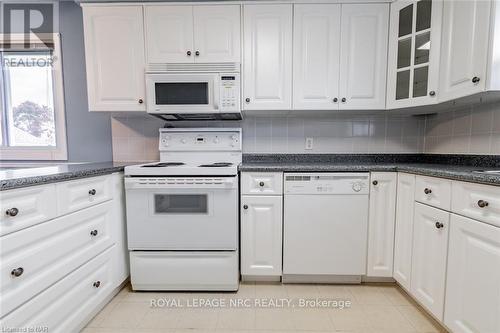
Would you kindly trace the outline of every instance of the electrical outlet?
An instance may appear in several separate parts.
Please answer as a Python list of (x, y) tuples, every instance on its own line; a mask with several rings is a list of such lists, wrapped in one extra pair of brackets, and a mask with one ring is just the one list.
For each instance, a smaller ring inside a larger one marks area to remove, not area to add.
[(308, 150), (312, 150), (313, 148), (313, 138), (311, 137), (307, 137), (305, 141), (305, 149)]

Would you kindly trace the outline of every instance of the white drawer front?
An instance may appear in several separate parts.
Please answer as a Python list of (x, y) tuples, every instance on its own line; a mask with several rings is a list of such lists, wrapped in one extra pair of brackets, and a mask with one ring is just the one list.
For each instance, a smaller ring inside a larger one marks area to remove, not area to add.
[(452, 212), (469, 217), (484, 222), (489, 223), (496, 226), (500, 226), (500, 187), (461, 182), (453, 182)]
[(252, 172), (250, 173), (242, 173), (242, 194), (249, 194), (256, 195), (254, 194), (273, 195), (281, 195), (283, 192), (283, 174), (279, 172), (277, 173), (271, 173), (267, 172), (257, 173)]
[(419, 202), (445, 210), (450, 210), (451, 200), (451, 181), (444, 179), (432, 177), (417, 176), (416, 180), (415, 195), (415, 200)]
[(112, 201), (84, 210), (2, 237), (0, 241), (1, 252), (0, 257), (0, 316), (4, 315), (63, 277), (113, 244), (113, 240), (110, 232), (112, 216)]
[(48, 332), (77, 332), (87, 323), (83, 322), (95, 309), (116, 287), (113, 282), (112, 275), (112, 262), (114, 247), (112, 247), (90, 261), (32, 299), (2, 319), (2, 327), (33, 327), (37, 326), (48, 327)]
[(0, 236), (8, 234), (54, 218), (57, 214), (56, 201), (54, 200), (55, 194), (55, 184), (36, 186), (21, 189), (17, 189), (0, 192)]
[(111, 176), (107, 175), (98, 177), (82, 179), (56, 184), (58, 208), (58, 215), (62, 215), (94, 205), (112, 199), (112, 189)]

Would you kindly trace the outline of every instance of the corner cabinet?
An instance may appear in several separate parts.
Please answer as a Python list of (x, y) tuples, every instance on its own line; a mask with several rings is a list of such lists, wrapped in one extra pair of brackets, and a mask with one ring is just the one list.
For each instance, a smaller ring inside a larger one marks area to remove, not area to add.
[(396, 211), (394, 250), (394, 279), (404, 288), (408, 291), (410, 290), (411, 275), (412, 255), (413, 230), (415, 191), (416, 176), (411, 174), (399, 173), (398, 176), (397, 190)]
[(397, 185), (397, 173), (391, 172), (376, 172), (371, 174), (370, 198), (369, 211), (368, 234), (367, 276), (372, 277), (393, 277), (393, 258), (394, 236), (395, 212)]
[(244, 55), (243, 64), (243, 92), (242, 97), (244, 110), (287, 110), (292, 108), (292, 4), (258, 4), (256, 5), (244, 5), (243, 28), (243, 51)]
[(387, 108), (399, 108), (433, 104), (437, 103), (439, 99), (439, 78), (441, 31), (443, 4), (443, 0), (421, 0), (417, 1), (399, 0), (391, 4), (388, 69), (387, 88)]
[(441, 67), (441, 76), (440, 88), (443, 101), (474, 94), (484, 91), (486, 87), (490, 28), (490, 17), (492, 5), (492, 1), (478, 0), (469, 0), (467, 1), (445, 1), (444, 5), (443, 26), (443, 41)]
[(147, 64), (162, 63), (203, 63), (240, 62), (240, 5), (198, 5), (194, 6), (186, 5), (145, 5), (145, 27), (147, 58)]
[(245, 280), (279, 280), (282, 274), (282, 232), (283, 218), (282, 173), (255, 173), (242, 173), (241, 220), (241, 274)]
[(145, 82), (144, 78), (145, 62), (142, 6), (110, 6), (90, 5), (84, 4), (83, 9), (83, 14), (85, 49), (89, 111), (145, 111)]

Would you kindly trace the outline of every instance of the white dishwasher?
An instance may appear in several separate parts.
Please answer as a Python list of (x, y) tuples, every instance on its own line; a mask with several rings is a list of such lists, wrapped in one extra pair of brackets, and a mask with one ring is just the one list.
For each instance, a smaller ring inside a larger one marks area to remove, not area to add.
[(367, 238), (369, 199), (369, 173), (286, 173), (284, 187), (284, 237), (283, 260), (283, 282), (287, 283), (361, 283), (361, 275), (366, 275)]

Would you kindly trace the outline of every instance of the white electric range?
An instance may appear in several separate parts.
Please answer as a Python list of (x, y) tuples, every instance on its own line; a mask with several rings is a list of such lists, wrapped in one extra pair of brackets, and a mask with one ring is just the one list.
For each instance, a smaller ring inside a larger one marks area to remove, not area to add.
[(160, 151), (160, 161), (141, 165), (129, 166), (125, 168), (125, 186), (126, 192), (128, 245), (130, 253), (131, 282), (134, 290), (237, 290), (239, 285), (238, 256), (238, 175), (237, 169), (242, 160), (241, 141), (241, 129), (218, 128), (176, 129), (160, 129), (159, 147)]

